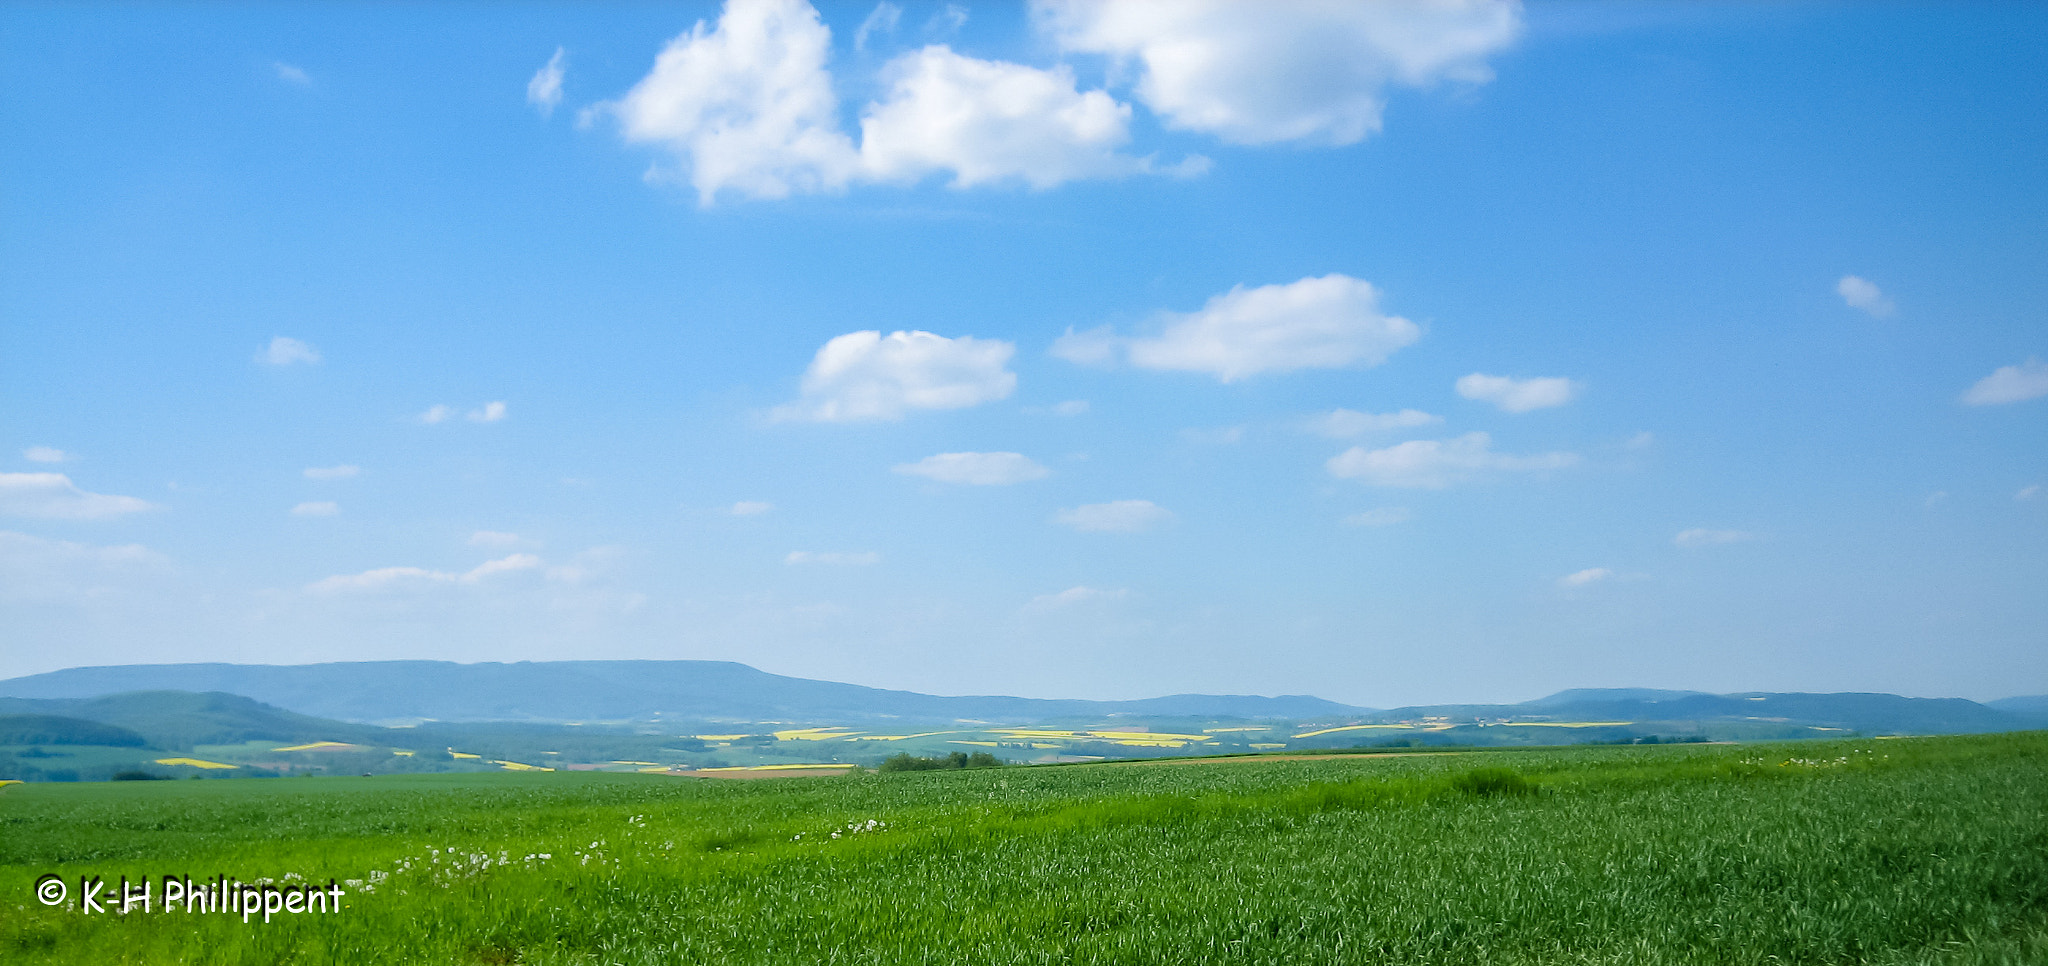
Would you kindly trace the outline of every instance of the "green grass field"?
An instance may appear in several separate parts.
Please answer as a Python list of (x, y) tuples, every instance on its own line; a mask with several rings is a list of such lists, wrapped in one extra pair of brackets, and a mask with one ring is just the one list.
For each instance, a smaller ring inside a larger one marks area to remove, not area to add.
[[(2006, 735), (1736, 746), (1591, 747), (1454, 754), (1034, 767), (746, 782), (587, 773), (9, 785), (0, 802), (0, 961), (47, 963), (1270, 963), (1591, 964), (2048, 963), (2048, 732)], [(231, 916), (89, 915), (35, 901), (36, 878), (175, 874), (357, 880), (341, 912), (248, 923)]]

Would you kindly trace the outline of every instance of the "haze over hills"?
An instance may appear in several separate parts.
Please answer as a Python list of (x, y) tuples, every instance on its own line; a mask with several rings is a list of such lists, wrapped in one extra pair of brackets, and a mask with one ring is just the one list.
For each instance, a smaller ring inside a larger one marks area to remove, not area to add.
[(433, 660), (292, 665), (176, 664), (76, 668), (0, 681), (0, 696), (27, 698), (81, 698), (143, 690), (219, 691), (243, 696), (303, 714), (348, 721), (604, 721), (668, 719), (759, 721), (791, 720), (1034, 721), (1077, 716), (1126, 715), (1267, 718), (1314, 718), (1368, 711), (1310, 696), (1178, 695), (1131, 701), (1056, 700), (995, 696), (939, 696), (774, 675), (731, 661), (587, 661), (458, 664)]
[[(939, 696), (769, 674), (740, 663), (710, 661), (591, 661), (458, 664), (433, 660), (292, 665), (176, 664), (76, 668), (0, 681), (0, 711), (70, 715), (143, 730), (167, 714), (195, 733), (209, 729), (209, 713), (247, 725), (260, 701), (263, 727), (281, 737), (333, 732), (332, 722), (586, 722), (717, 721), (851, 724), (973, 722), (1025, 723), (1086, 718), (1197, 718), (1364, 723), (1439, 719), (1464, 722), (1701, 722), (1783, 724), (1878, 734), (1995, 731), (2048, 726), (2048, 701), (2018, 697), (1989, 706), (1962, 699), (1911, 698), (1888, 694), (1717, 694), (1653, 689), (1573, 689), (1519, 704), (1435, 705), (1373, 711), (1309, 696), (1179, 695), (1131, 701), (1060, 700), (994, 696)], [(153, 697), (140, 705), (132, 691), (224, 692), (220, 694)], [(8, 707), (5, 698), (63, 700), (64, 706)], [(116, 693), (125, 697), (97, 714), (92, 700)], [(236, 694), (251, 704), (227, 707)]]

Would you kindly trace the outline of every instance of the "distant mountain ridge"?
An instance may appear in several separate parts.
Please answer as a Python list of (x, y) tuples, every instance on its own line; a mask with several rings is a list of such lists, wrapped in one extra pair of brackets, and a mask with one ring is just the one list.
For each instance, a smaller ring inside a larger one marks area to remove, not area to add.
[(768, 721), (807, 720), (1031, 721), (1103, 715), (1198, 716), (1286, 719), (1369, 713), (1364, 709), (1309, 696), (1179, 695), (1128, 701), (932, 695), (775, 675), (732, 661), (580, 661), (458, 664), (438, 661), (391, 661), (290, 665), (183, 664), (82, 667), (0, 681), (0, 697), (83, 699), (132, 691), (226, 692), (306, 715), (357, 722), (427, 719), (450, 721), (600, 721), (676, 719)]

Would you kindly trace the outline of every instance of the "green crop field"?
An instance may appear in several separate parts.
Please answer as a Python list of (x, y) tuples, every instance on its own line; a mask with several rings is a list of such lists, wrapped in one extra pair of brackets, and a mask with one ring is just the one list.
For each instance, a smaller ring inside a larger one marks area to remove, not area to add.
[[(2048, 963), (2048, 732), (1982, 736), (1730, 746), (1591, 747), (1443, 754), (1020, 767), (743, 782), (600, 773), (486, 774), (12, 785), (0, 793), (0, 961), (46, 963), (1266, 963), (1595, 964)], [(75, 906), (79, 876), (345, 880), (342, 910), (252, 919), (176, 912), (82, 913)], [(61, 873), (75, 895), (66, 906), (44, 907), (34, 896), (38, 876)]]

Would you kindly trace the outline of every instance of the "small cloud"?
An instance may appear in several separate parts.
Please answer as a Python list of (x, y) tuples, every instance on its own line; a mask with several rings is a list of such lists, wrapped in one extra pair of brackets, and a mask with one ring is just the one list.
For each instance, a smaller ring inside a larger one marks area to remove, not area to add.
[(0, 513), (17, 516), (56, 519), (106, 519), (157, 508), (155, 504), (133, 497), (92, 493), (79, 489), (64, 473), (0, 473)]
[(1874, 283), (1855, 275), (1846, 275), (1837, 282), (1836, 291), (1848, 306), (1861, 310), (1875, 317), (1886, 317), (1894, 312), (1895, 306)]
[(407, 566), (379, 568), (357, 574), (331, 576), (307, 585), (307, 591), (318, 594), (371, 593), (426, 589), (437, 586), (478, 585), (497, 575), (539, 569), (544, 562), (535, 555), (521, 553), (486, 562), (465, 573), (458, 574)]
[(1490, 402), (1507, 413), (1519, 413), (1564, 405), (1578, 395), (1583, 386), (1567, 378), (1549, 377), (1522, 379), (1473, 373), (1458, 379), (1455, 384), (1456, 393), (1467, 399)]
[(1692, 528), (1681, 531), (1673, 537), (1673, 543), (1680, 548), (1693, 548), (1729, 544), (1754, 540), (1754, 534), (1745, 531), (1724, 529)]
[(322, 360), (319, 352), (305, 342), (292, 338), (279, 336), (273, 338), (266, 349), (259, 353), (256, 358), (259, 363), (275, 366), (285, 366), (297, 363), (316, 364)]
[(920, 476), (940, 482), (974, 485), (1007, 485), (1045, 478), (1050, 472), (1046, 467), (1020, 454), (1012, 452), (960, 452), (934, 455), (919, 461), (895, 466), (892, 471), (900, 474)]
[(1311, 431), (1333, 438), (1350, 438), (1367, 433), (1419, 427), (1441, 423), (1442, 417), (1411, 408), (1389, 413), (1369, 413), (1340, 408), (1315, 416), (1308, 422)]
[(471, 546), (493, 549), (507, 549), (523, 546), (531, 546), (534, 542), (515, 533), (484, 530), (480, 530), (472, 534), (466, 542)]
[(1641, 431), (1632, 436), (1623, 443), (1624, 448), (1632, 450), (1643, 450), (1651, 448), (1657, 442), (1654, 434), (1648, 431)]
[(773, 509), (773, 504), (765, 501), (737, 501), (728, 508), (728, 512), (735, 516), (750, 516), (768, 513)]
[(1127, 533), (1143, 532), (1174, 520), (1174, 514), (1148, 500), (1120, 500), (1104, 503), (1083, 505), (1069, 509), (1061, 509), (1054, 515), (1054, 521), (1080, 532)]
[(923, 331), (898, 331), (885, 336), (875, 329), (836, 336), (819, 349), (801, 380), (801, 399), (774, 409), (773, 419), (841, 422), (901, 419), (908, 411), (959, 409), (1009, 397), (1018, 378), (1006, 368), (1015, 348), (1012, 343), (966, 336), (950, 338)]
[(1348, 526), (1379, 527), (1396, 525), (1412, 519), (1411, 511), (1404, 507), (1383, 507), (1349, 515), (1343, 518), (1342, 523)]
[(1247, 289), (1242, 284), (1209, 299), (1201, 309), (1188, 313), (1160, 312), (1157, 335), (1121, 337), (1107, 327), (1076, 333), (1071, 328), (1050, 347), (1053, 356), (1084, 365), (1110, 365), (1122, 354), (1133, 365), (1144, 369), (1207, 373), (1225, 384), (1265, 373), (1377, 366), (1393, 353), (1421, 338), (1422, 328), (1409, 320), (1379, 311), (1379, 291), (1368, 282), (1338, 273)]
[(486, 423), (499, 421), (506, 417), (507, 410), (506, 403), (502, 401), (492, 401), (480, 408), (469, 412), (466, 417), (469, 421)]
[(1058, 403), (1050, 409), (1053, 415), (1065, 417), (1073, 417), (1083, 415), (1090, 411), (1090, 403), (1085, 400), (1069, 400)]
[(1558, 585), (1566, 587), (1579, 587), (1605, 580), (1613, 576), (1612, 571), (1607, 568), (1596, 567), (1590, 568), (1566, 575), (1558, 579)]
[(864, 52), (871, 37), (878, 33), (893, 34), (898, 26), (903, 11), (897, 4), (881, 1), (863, 21), (856, 30), (854, 38), (854, 48), (856, 52)]
[(969, 16), (968, 12), (962, 5), (948, 2), (943, 8), (929, 19), (924, 28), (924, 32), (929, 35), (946, 36), (957, 32), (968, 22)]
[(344, 464), (330, 467), (313, 467), (304, 469), (302, 473), (305, 478), (313, 480), (332, 480), (356, 477), (360, 472), (360, 468), (355, 465)]
[(337, 515), (340, 511), (338, 504), (332, 501), (310, 501), (300, 503), (293, 507), (290, 512), (293, 516), (316, 517), (325, 517)]
[(1492, 452), (1489, 433), (1474, 432), (1448, 440), (1414, 440), (1372, 451), (1358, 445), (1328, 460), (1325, 467), (1331, 475), (1381, 486), (1438, 489), (1494, 472), (1521, 472), (1559, 469), (1576, 464), (1578, 455), (1564, 451), (1525, 456), (1516, 456)]
[(286, 82), (302, 86), (310, 85), (312, 80), (309, 74), (300, 67), (281, 61), (274, 61), (272, 67), (277, 78)]
[(862, 552), (856, 553), (834, 552), (792, 551), (783, 558), (786, 565), (806, 565), (810, 564), (848, 566), (862, 566), (878, 564), (882, 558), (876, 552)]
[(526, 94), (527, 102), (536, 107), (543, 118), (549, 118), (562, 99), (562, 84), (564, 76), (565, 49), (558, 47), (546, 64), (535, 73), (529, 81)]
[(450, 417), (453, 412), (449, 406), (437, 404), (430, 407), (415, 418), (420, 423), (431, 425), (441, 423)]
[(2033, 484), (2024, 487), (2017, 491), (2014, 497), (2015, 501), (2027, 501), (2035, 499), (2041, 495), (2042, 487), (2038, 484)]
[(1970, 405), (1996, 405), (2024, 401), (2048, 395), (2048, 364), (2036, 358), (2030, 358), (2020, 365), (2001, 367), (1972, 386), (1962, 397), (1963, 402)]
[(23, 450), (22, 455), (28, 461), (47, 464), (65, 462), (75, 458), (75, 454), (71, 454), (59, 449), (45, 446), (33, 446)]
[(1051, 610), (1065, 608), (1091, 602), (1120, 599), (1129, 595), (1127, 589), (1101, 589), (1084, 586), (1076, 586), (1056, 593), (1035, 596), (1028, 602), (1027, 608), (1037, 610)]

